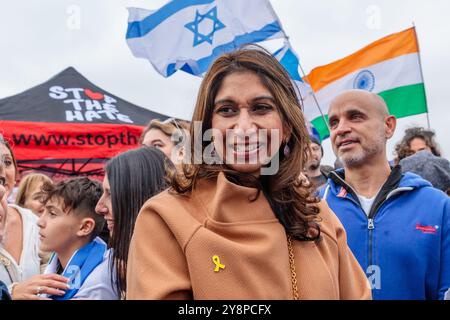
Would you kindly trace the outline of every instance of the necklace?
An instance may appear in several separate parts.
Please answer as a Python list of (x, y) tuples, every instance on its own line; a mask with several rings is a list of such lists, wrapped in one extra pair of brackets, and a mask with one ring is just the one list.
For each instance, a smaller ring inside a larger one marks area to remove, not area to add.
[(291, 275), (291, 280), (293, 295), (293, 299), (295, 300), (299, 300), (298, 292), (297, 281), (295, 266), (294, 252), (292, 243), (292, 239), (290, 235), (287, 235), (288, 248), (289, 254), (289, 259)]

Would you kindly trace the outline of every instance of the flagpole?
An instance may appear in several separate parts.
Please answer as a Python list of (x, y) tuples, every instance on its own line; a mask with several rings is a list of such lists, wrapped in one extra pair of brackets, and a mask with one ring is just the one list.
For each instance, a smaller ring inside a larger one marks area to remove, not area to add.
[(418, 36), (417, 34), (416, 27), (414, 22), (412, 22), (413, 27), (417, 45), (418, 47), (418, 58), (419, 62), (420, 72), (423, 82), (425, 95), (425, 99), (427, 111), (426, 113), (428, 129), (430, 130), (431, 128), (429, 115), (427, 97), (426, 91), (425, 80), (423, 74), (423, 72), (421, 60), (421, 53)]
[[(289, 37), (285, 31), (283, 27), (270, 2), (269, 0), (268, 5), (268, 6), (272, 11), (275, 17), (277, 17), (277, 21), (279, 22), (281, 29), (283, 32), (285, 36), (285, 42), (287, 42), (291, 50), (295, 53), (298, 58), (299, 56), (297, 53), (290, 44), (289, 39)], [(330, 134), (331, 131), (329, 125), (323, 112), (322, 111), (317, 99), (314, 91), (311, 86), (311, 88), (312, 94), (316, 105), (328, 130)], [(299, 66), (303, 76), (303, 79), (306, 75), (301, 65), (300, 60), (299, 58)], [(297, 91), (300, 92), (299, 88)], [(300, 96), (301, 98), (301, 94), (299, 94)], [(303, 100), (302, 103), (303, 105)]]
[[(331, 131), (327, 120), (321, 108), (314, 91), (312, 87), (311, 86), (312, 95), (316, 105), (319, 111), (326, 126), (330, 134)], [(300, 60), (302, 59), (298, 59), (299, 61), (299, 66), (302, 73), (303, 78), (307, 77), (301, 65)], [(294, 50), (292, 47), (291, 45), (291, 49)], [(296, 55), (298, 56), (297, 52)], [(302, 102), (303, 104), (303, 101)]]

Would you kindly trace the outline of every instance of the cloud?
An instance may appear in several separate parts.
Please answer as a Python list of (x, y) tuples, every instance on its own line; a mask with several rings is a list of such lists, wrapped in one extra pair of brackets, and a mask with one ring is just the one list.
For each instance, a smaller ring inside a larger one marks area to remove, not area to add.
[[(0, 52), (0, 98), (21, 92), (48, 79), (68, 66), (74, 66), (89, 79), (101, 87), (129, 101), (158, 112), (187, 119), (191, 116), (201, 79), (180, 72), (167, 79), (160, 76), (147, 61), (133, 57), (125, 42), (127, 19), (126, 7), (133, 6), (153, 9), (164, 4), (165, 0), (113, 0), (16, 0), (3, 3), (0, 13), (0, 37), (2, 45)], [(436, 0), (425, 2), (421, 0), (398, 0), (394, 1), (380, 0), (320, 0), (316, 1), (282, 0), (272, 0), (273, 7), (279, 16), (295, 50), (299, 53), (305, 72), (309, 72), (313, 67), (328, 63), (345, 56), (382, 37), (409, 27), (414, 20), (419, 31), (422, 59), (430, 110), (431, 124), (447, 157), (450, 146), (450, 127), (447, 123), (448, 113), (446, 84), (450, 70), (450, 43), (447, 39), (450, 32), (446, 16), (450, 9), (450, 0)], [(367, 10), (372, 6), (379, 8), (379, 28), (369, 28), (368, 23), (374, 13)], [(406, 126), (415, 123), (426, 125), (425, 117), (402, 119)], [(80, 29), (71, 29), (69, 25), (74, 22), (77, 6), (80, 10)], [(327, 149), (326, 153), (330, 154), (332, 149)], [(74, 5), (76, 10), (68, 10)], [(401, 138), (401, 133), (393, 138)]]

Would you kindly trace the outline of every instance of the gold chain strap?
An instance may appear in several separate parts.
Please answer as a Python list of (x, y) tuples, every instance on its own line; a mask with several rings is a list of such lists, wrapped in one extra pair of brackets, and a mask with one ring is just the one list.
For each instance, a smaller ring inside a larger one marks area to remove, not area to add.
[(290, 235), (287, 235), (288, 248), (289, 254), (289, 259), (291, 275), (292, 288), (293, 292), (293, 299), (298, 301), (299, 297), (298, 293), (297, 280), (295, 266), (294, 252), (292, 243), (292, 239)]

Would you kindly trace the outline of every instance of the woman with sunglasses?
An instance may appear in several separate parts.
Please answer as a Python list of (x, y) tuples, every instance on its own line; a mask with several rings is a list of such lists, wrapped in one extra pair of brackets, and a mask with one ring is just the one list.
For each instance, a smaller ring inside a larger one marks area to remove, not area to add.
[(173, 118), (169, 118), (168, 120), (162, 121), (155, 119), (150, 121), (150, 122), (144, 130), (140, 138), (140, 144), (160, 149), (178, 168), (181, 168), (181, 164), (184, 156), (184, 147), (187, 141), (187, 138), (190, 127), (189, 122), (181, 120), (177, 120)]
[[(201, 122), (201, 130), (191, 128), (191, 164), (183, 164), (185, 178), (173, 178), (172, 188), (149, 200), (140, 211), (129, 250), (127, 277), (127, 299), (367, 299), (371, 297), (370, 287), (364, 273), (347, 245), (345, 232), (340, 222), (326, 204), (315, 197), (313, 188), (307, 183), (302, 183), (298, 178), (307, 158), (310, 143), (303, 116), (291, 79), (276, 59), (261, 49), (250, 48), (223, 55), (214, 62), (203, 79), (191, 123)], [(210, 135), (213, 140), (204, 139)]]

